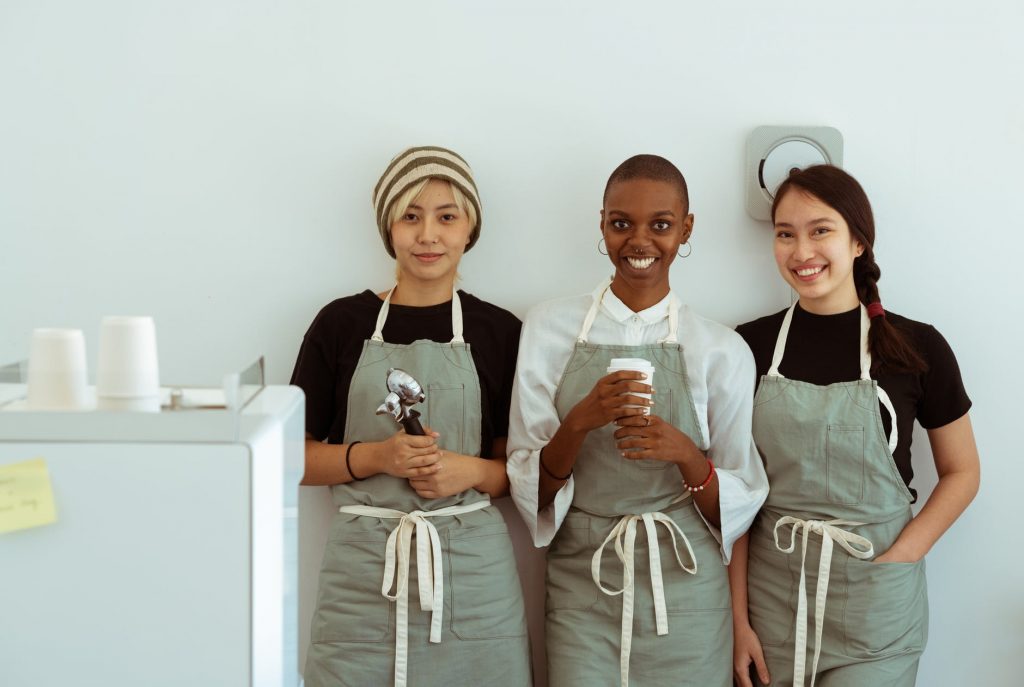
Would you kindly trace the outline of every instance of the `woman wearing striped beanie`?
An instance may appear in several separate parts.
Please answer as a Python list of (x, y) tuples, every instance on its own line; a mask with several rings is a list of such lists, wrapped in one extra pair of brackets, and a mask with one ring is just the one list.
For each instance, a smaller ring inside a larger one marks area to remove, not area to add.
[[(306, 687), (349, 685), (426, 685), (499, 684), (515, 687), (531, 684), (524, 606), (510, 539), (502, 516), (489, 500), (509, 492), (505, 466), (505, 443), (520, 324), (514, 315), (454, 287), (461, 255), (475, 244), (480, 234), (481, 205), (470, 167), (461, 156), (445, 148), (426, 146), (407, 149), (391, 161), (372, 192), (375, 218), (387, 252), (396, 259), (397, 285), (381, 294), (370, 290), (331, 302), (318, 313), (304, 339), (291, 381), (305, 390), (307, 407), (305, 485), (329, 485), (337, 507), (324, 557), (305, 673)], [(396, 407), (381, 403), (389, 391), (384, 382), (395, 367), (417, 379), (426, 397), (417, 406), (425, 434), (406, 433), (396, 422)]]

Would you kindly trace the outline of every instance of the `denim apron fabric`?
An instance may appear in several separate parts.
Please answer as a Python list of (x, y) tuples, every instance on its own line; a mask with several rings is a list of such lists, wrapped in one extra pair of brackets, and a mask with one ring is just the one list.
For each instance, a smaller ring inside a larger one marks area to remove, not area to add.
[[(504, 519), (486, 495), (471, 489), (439, 500), (420, 497), (405, 480), (380, 473), (363, 480), (332, 486), (332, 494), (339, 511), (333, 520), (323, 563), (305, 675), (306, 687), (386, 685), (417, 687), (488, 684), (520, 687), (532, 684), (523, 599), (511, 543)], [(390, 293), (382, 305), (373, 337), (365, 342), (349, 391), (344, 442), (386, 440), (398, 429), (393, 417), (374, 414), (387, 391), (385, 381), (388, 368), (402, 368), (418, 380), (427, 394), (422, 423), (439, 433), (442, 450), (475, 456), (481, 442), (481, 398), (478, 374), (467, 343), (463, 340), (461, 302), (453, 292), (452, 313), (453, 340), (447, 344), (422, 339), (408, 345), (388, 344), (381, 335), (390, 306)], [(410, 585), (416, 589), (419, 604), (410, 604)]]
[[(924, 563), (874, 563), (871, 559), (889, 549), (911, 518), (911, 496), (891, 456), (898, 439), (895, 412), (887, 395), (870, 376), (871, 358), (867, 343), (869, 323), (865, 307), (861, 307), (861, 379), (821, 386), (785, 378), (779, 372), (795, 304), (786, 314), (779, 333), (770, 370), (762, 378), (754, 401), (753, 434), (769, 478), (770, 494), (751, 530), (748, 569), (748, 602), (751, 622), (763, 645), (773, 685), (862, 685), (913, 686), (919, 660), (927, 639), (927, 600)], [(886, 438), (879, 403), (890, 415), (892, 433)]]
[[(674, 463), (655, 460), (627, 460), (621, 456), (612, 433), (618, 428), (612, 424), (588, 433), (573, 469), (575, 486), (573, 504), (547, 552), (546, 627), (550, 687), (609, 685), (723, 687), (731, 686), (732, 638), (728, 580), (718, 544), (699, 515)], [(704, 443), (688, 382), (682, 346), (678, 343), (678, 304), (674, 296), (669, 300), (669, 337), (655, 344), (639, 346), (596, 345), (587, 340), (607, 286), (596, 294), (556, 392), (555, 405), (561, 420), (604, 377), (611, 358), (647, 358), (656, 368), (653, 412), (691, 437), (698, 446)]]

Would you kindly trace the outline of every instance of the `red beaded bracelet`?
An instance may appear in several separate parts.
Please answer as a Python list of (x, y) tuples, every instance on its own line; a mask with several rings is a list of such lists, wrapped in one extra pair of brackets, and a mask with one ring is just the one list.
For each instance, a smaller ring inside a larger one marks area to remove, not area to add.
[(691, 486), (686, 483), (685, 478), (683, 481), (683, 487), (692, 494), (704, 490), (711, 482), (715, 473), (715, 467), (710, 459), (706, 459), (709, 467), (709, 471), (708, 475), (700, 485), (696, 486)]

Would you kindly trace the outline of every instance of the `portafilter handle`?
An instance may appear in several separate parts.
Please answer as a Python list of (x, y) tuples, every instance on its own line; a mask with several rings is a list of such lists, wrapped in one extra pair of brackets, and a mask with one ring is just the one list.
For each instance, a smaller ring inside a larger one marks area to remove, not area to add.
[(390, 414), (402, 425), (407, 434), (422, 436), (426, 434), (419, 420), (420, 413), (412, 408), (413, 405), (426, 399), (420, 383), (408, 373), (398, 368), (390, 368), (387, 373), (386, 384), (389, 392), (381, 406), (377, 409), (377, 414)]
[(420, 413), (416, 410), (409, 408), (400, 422), (408, 435), (413, 435), (423, 436), (426, 434), (419, 420)]

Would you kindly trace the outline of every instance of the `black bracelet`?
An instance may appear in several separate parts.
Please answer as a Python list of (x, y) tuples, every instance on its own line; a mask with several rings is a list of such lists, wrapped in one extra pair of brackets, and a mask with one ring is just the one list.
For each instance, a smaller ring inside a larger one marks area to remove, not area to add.
[(353, 481), (359, 481), (363, 479), (354, 475), (350, 465), (350, 455), (353, 447), (358, 444), (363, 443), (360, 441), (355, 441), (348, 444), (345, 456), (345, 465), (348, 472)]
[(542, 449), (539, 456), (539, 461), (541, 469), (550, 477), (556, 480), (563, 481), (567, 481), (572, 474), (573, 470), (570, 467), (570, 472), (566, 476), (562, 477), (554, 474), (548, 468), (545, 464), (543, 458), (543, 449)]

